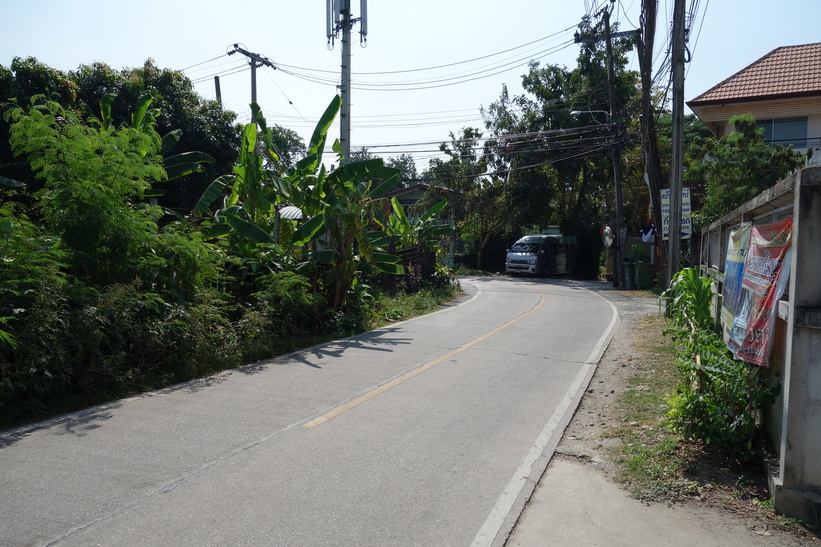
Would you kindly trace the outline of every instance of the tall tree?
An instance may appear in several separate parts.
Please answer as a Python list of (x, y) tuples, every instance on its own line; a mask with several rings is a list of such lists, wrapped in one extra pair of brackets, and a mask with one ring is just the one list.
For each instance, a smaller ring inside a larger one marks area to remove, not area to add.
[(392, 168), (399, 169), (404, 184), (408, 184), (408, 181), (414, 181), (419, 178), (415, 162), (411, 154), (401, 154), (400, 156), (394, 157), (390, 157), (385, 161), (385, 165)]
[(703, 222), (709, 222), (738, 207), (785, 177), (792, 171), (805, 165), (806, 156), (788, 147), (768, 145), (764, 139), (763, 130), (756, 125), (755, 118), (749, 114), (732, 117), (730, 122), (736, 130), (720, 138), (708, 138), (701, 146), (693, 146), (684, 184), (696, 187), (702, 185), (706, 187), (706, 194), (700, 215)]
[[(0, 66), (0, 107), (13, 99), (22, 107), (27, 107), (30, 99), (36, 95), (45, 95), (72, 112), (99, 115), (98, 104), (106, 94), (116, 95), (119, 99), (111, 103), (111, 117), (115, 126), (130, 124), (133, 107), (143, 95), (150, 94), (153, 98), (152, 106), (159, 109), (156, 129), (162, 136), (178, 128), (183, 133), (174, 153), (203, 151), (216, 160), (201, 172), (190, 175), (184, 182), (176, 181), (158, 184), (166, 193), (160, 200), (161, 204), (171, 208), (191, 209), (204, 189), (216, 175), (228, 170), (236, 160), (239, 149), (239, 127), (235, 124), (236, 114), (223, 110), (216, 101), (205, 100), (196, 93), (190, 80), (180, 71), (160, 68), (149, 58), (142, 67), (119, 70), (115, 70), (104, 63), (96, 62), (89, 65), (81, 65), (74, 71), (64, 72), (53, 69), (33, 58), (14, 58), (9, 71)], [(37, 186), (32, 172), (25, 166), (5, 159), (12, 157), (7, 147), (8, 124), (0, 120), (0, 175), (27, 182), (33, 191)], [(287, 158), (299, 155), (299, 140), (294, 148), (289, 148), (298, 136), (283, 132), (283, 149), (288, 149)]]
[[(606, 51), (603, 42), (592, 40), (582, 40), (576, 68), (571, 70), (562, 66), (531, 64), (529, 72), (521, 78), (524, 94), (511, 99), (505, 87), (499, 100), (483, 111), (486, 127), (492, 132), (493, 164), (497, 172), (507, 172), (506, 185), (514, 231), (533, 226), (559, 225), (564, 234), (577, 236), (579, 252), (575, 269), (577, 274), (592, 277), (598, 275), (599, 227), (610, 220), (604, 211), (614, 209), (614, 195), (611, 175), (612, 163), (611, 156), (613, 139), (625, 131), (607, 119), (608, 104)], [(637, 75), (626, 70), (627, 53), (632, 45), (629, 41), (616, 40), (613, 47), (614, 87), (621, 121), (638, 117), (631, 114), (637, 107)], [(579, 36), (594, 35), (596, 30), (590, 18), (585, 17), (579, 25)], [(625, 186), (643, 186), (643, 181), (625, 181)]]
[[(509, 210), (505, 193), (505, 179), (487, 174), (490, 158), (487, 152), (487, 148), (480, 143), (483, 136), (479, 129), (467, 127), (462, 129), (458, 135), (450, 134), (451, 142), (441, 144), (440, 149), (449, 159), (436, 158), (430, 161), (429, 167), (422, 175), (423, 180), (427, 180), (433, 188), (445, 188), (448, 198), (449, 216), (457, 221), (460, 237), (467, 242), (475, 246), (477, 267), (483, 268), (485, 251), (493, 239), (505, 233), (508, 225), (507, 218)], [(438, 199), (441, 192), (429, 192), (431, 202)]]

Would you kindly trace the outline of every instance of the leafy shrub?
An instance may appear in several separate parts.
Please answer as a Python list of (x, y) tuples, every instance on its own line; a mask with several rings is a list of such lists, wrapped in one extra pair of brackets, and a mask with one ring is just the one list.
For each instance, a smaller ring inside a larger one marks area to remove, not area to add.
[(9, 109), (4, 118), (11, 121), (10, 142), (15, 155), (27, 157), (44, 186), (37, 194), (38, 204), (48, 228), (60, 237), (74, 274), (101, 286), (112, 283), (129, 282), (138, 276), (135, 271), (151, 259), (151, 244), (157, 233), (156, 219), (162, 215), (160, 209), (140, 201), (153, 182), (166, 179), (160, 154), (161, 141), (156, 132), (125, 127), (117, 129), (103, 127), (98, 120), (91, 118), (88, 124), (76, 114), (41, 96), (33, 99), (33, 105), (27, 112), (20, 108)]
[(31, 307), (33, 290), (41, 286), (65, 281), (62, 272), (64, 253), (59, 246), (59, 240), (42, 234), (38, 227), (22, 212), (23, 206), (19, 203), (10, 201), (0, 205), (0, 262), (3, 266), (0, 270), (0, 324), (9, 329), (0, 328), (0, 350), (6, 345), (14, 348), (17, 344), (14, 334), (14, 325), (18, 320), (17, 316)]
[(425, 280), (432, 288), (436, 289), (440, 288), (457, 290), (461, 287), (456, 277), (456, 272), (445, 264), (437, 263), (434, 268), (434, 272), (430, 279)]
[(133, 394), (241, 364), (239, 337), (228, 317), (231, 309), (218, 294), (200, 293), (194, 303), (166, 303), (157, 293), (141, 290), (140, 283), (111, 285), (103, 289), (52, 283), (41, 286), (35, 293), (29, 308), (19, 314), (15, 332), (18, 342), (16, 350), (0, 352), (0, 414), (10, 421), (71, 400), (82, 401), (87, 404)]
[(669, 300), (668, 308), (673, 326), (665, 330), (680, 346), (677, 362), (682, 375), (682, 382), (677, 393), (671, 397), (668, 417), (672, 426), (689, 439), (697, 439), (716, 450), (738, 455), (743, 459), (750, 459), (756, 455), (754, 436), (757, 430), (757, 413), (766, 405), (772, 403), (780, 388), (778, 384), (772, 385), (760, 373), (760, 369), (735, 359), (725, 346), (720, 335), (713, 330), (710, 308), (713, 296), (711, 289), (712, 277), (702, 277), (697, 268), (686, 268), (677, 274), (670, 286), (659, 298)]
[(294, 337), (303, 337), (317, 334), (323, 331), (326, 325), (326, 309), (324, 297), (312, 292), (310, 281), (303, 276), (290, 272), (277, 272), (258, 277), (258, 282), (265, 288), (253, 294), (238, 324), (239, 333), (244, 344), (243, 355), (246, 362), (252, 360), (277, 354), (285, 342)]
[(713, 332), (701, 332), (695, 340), (683, 342), (677, 361), (683, 376), (683, 381), (678, 392), (669, 400), (670, 410), (667, 416), (671, 424), (687, 438), (700, 440), (710, 447), (732, 454), (737, 454), (743, 459), (750, 459), (756, 455), (755, 437), (758, 411), (766, 405), (773, 403), (780, 388), (779, 384), (772, 385), (760, 372), (759, 368), (735, 359), (725, 346), (720, 336)]
[(668, 331), (675, 336), (680, 335), (687, 338), (690, 332), (697, 331), (712, 331), (712, 318), (710, 311), (713, 295), (711, 288), (713, 276), (703, 277), (697, 267), (683, 269), (677, 273), (668, 289), (663, 292), (659, 298), (660, 302), (667, 302), (667, 308), (675, 329)]
[(225, 281), (224, 269), (227, 263), (225, 253), (220, 247), (206, 242), (202, 233), (189, 223), (177, 221), (163, 227), (154, 240), (148, 254), (151, 258), (145, 260), (139, 271), (135, 272), (140, 279), (153, 290), (157, 291), (166, 299), (180, 303), (196, 301), (204, 287), (217, 287)]

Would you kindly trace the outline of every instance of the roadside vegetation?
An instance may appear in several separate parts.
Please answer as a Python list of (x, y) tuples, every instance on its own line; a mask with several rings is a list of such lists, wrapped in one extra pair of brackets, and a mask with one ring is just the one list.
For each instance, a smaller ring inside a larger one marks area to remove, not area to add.
[[(615, 477), (635, 498), (648, 503), (665, 503), (694, 502), (732, 513), (747, 520), (764, 536), (777, 529), (808, 540), (816, 539), (819, 532), (796, 520), (782, 517), (774, 513), (762, 462), (763, 439), (756, 437), (753, 443), (746, 442), (752, 435), (747, 425), (739, 428), (727, 422), (727, 408), (745, 408), (750, 418), (737, 420), (755, 428), (754, 398), (738, 397), (732, 402), (707, 387), (716, 377), (700, 378), (701, 386), (693, 386), (698, 370), (692, 364), (693, 354), (683, 348), (676, 332), (679, 327), (676, 319), (669, 319), (660, 314), (638, 318), (629, 333), (631, 351), (641, 356), (642, 364), (629, 374), (624, 392), (617, 401), (617, 425), (604, 432), (605, 436), (620, 440), (611, 450), (617, 465)], [(684, 291), (682, 284), (699, 283), (684, 273), (678, 280), (677, 291)], [(749, 388), (749, 378), (747, 372), (736, 375), (734, 382)], [(694, 389), (700, 393), (701, 406), (681, 402), (693, 397)], [(771, 386), (758, 386), (759, 393), (771, 393)], [(726, 379), (728, 372), (722, 371), (719, 376)]]
[[(455, 297), (458, 287), (448, 267), (436, 264), (436, 243), (452, 229), (433, 218), (447, 203), (442, 201), (412, 220), (386, 192), (400, 183), (398, 170), (385, 167), (381, 158), (352, 162), (328, 172), (321, 161), (328, 131), (341, 103), (338, 96), (328, 105), (303, 158), (290, 165), (283, 160), (258, 106), (253, 104), (254, 121), (241, 128), (239, 157), (229, 173), (216, 177), (187, 216), (155, 204), (155, 186), (195, 172), (214, 159), (204, 153), (170, 154), (179, 132), (160, 136), (150, 94), (140, 97), (128, 122), (116, 123), (110, 111), (117, 98), (104, 95), (96, 115), (80, 112), (37, 94), (28, 103), (5, 110), (12, 152), (36, 175), (39, 189), (30, 193), (23, 182), (7, 178), (0, 180), (0, 246), (0, 426), (4, 427), (183, 381), (296, 349), (321, 340), (358, 333), (386, 321), (396, 321), (421, 313)], [(299, 207), (303, 220), (288, 220), (277, 214), (283, 206)]]

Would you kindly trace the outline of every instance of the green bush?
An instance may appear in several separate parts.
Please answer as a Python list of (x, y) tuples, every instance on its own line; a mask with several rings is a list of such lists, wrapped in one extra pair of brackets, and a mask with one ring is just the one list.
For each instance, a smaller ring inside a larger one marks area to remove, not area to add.
[(98, 121), (91, 119), (88, 125), (77, 115), (54, 102), (37, 97), (28, 112), (20, 108), (9, 109), (4, 118), (11, 121), (10, 142), (15, 155), (27, 157), (38, 178), (44, 180), (44, 188), (37, 193), (38, 205), (48, 228), (60, 238), (73, 272), (101, 285), (132, 280), (134, 266), (142, 263), (156, 229), (155, 219), (160, 216), (159, 208), (130, 200), (143, 197), (153, 182), (166, 178), (161, 163), (159, 135), (152, 131), (139, 131), (131, 128), (109, 129), (92, 126)]
[(219, 295), (199, 294), (196, 302), (184, 304), (166, 302), (156, 293), (142, 290), (139, 283), (111, 285), (103, 289), (55, 283), (42, 285), (34, 294), (29, 308), (19, 313), (15, 327), (17, 347), (0, 352), (0, 412), (5, 419), (14, 420), (27, 415), (36, 417), (41, 409), (69, 404), (72, 399), (87, 404), (133, 394), (242, 364), (239, 337), (228, 317), (230, 308)]
[(713, 332), (700, 332), (694, 340), (683, 342), (677, 360), (683, 379), (678, 392), (669, 400), (670, 410), (667, 416), (674, 428), (690, 439), (698, 439), (708, 446), (727, 453), (737, 455), (744, 461), (757, 456), (757, 447), (754, 441), (757, 430), (757, 413), (766, 405), (773, 403), (780, 388), (779, 384), (772, 385), (760, 372), (759, 368), (735, 359), (725, 346), (720, 336)]
[(253, 294), (244, 309), (242, 316), (238, 322), (238, 330), (243, 343), (243, 358), (246, 362), (278, 354), (285, 349), (292, 349), (289, 342), (294, 338), (304, 338), (322, 333), (326, 325), (326, 305), (323, 297), (312, 292), (309, 280), (303, 276), (290, 272), (278, 272), (261, 276), (257, 281), (264, 289)]
[[(375, 305), (362, 270), (400, 272), (394, 257), (379, 252), (369, 229), (373, 193), (361, 195), (353, 218), (349, 215), (350, 195), (344, 190), (367, 175), (396, 175), (370, 163), (359, 163), (346, 174), (327, 175), (337, 192), (331, 205), (319, 211), (346, 236), (344, 283), (334, 283), (333, 261), (310, 264), (302, 260), (302, 243), (291, 242), (299, 252), (284, 252), (280, 245), (267, 241), (259, 245), (249, 230), (243, 230), (249, 253), (238, 252), (237, 238), (220, 239), (218, 227), (203, 228), (184, 218), (160, 223), (164, 211), (148, 202), (152, 183), (165, 180), (159, 139), (151, 123), (117, 128), (104, 119), (85, 118), (41, 96), (26, 110), (13, 106), (4, 116), (11, 124), (10, 143), (15, 154), (28, 160), (44, 187), (28, 196), (17, 182), (1, 179), (3, 192), (22, 192), (0, 195), (0, 367), (0, 428), (175, 383), (296, 349), (330, 336), (360, 333), (373, 325)], [(422, 280), (423, 289), (400, 314), (416, 314), (453, 295), (457, 285), (448, 269), (439, 269), (430, 280)], [(320, 227), (301, 225), (290, 236), (306, 242)], [(312, 278), (279, 270), (305, 263)], [(32, 219), (20, 203), (31, 203)], [(332, 306), (322, 294), (331, 294), (337, 299)], [(256, 135), (253, 124), (246, 129), (247, 135)], [(258, 161), (248, 146), (249, 160)], [(241, 212), (232, 209), (235, 222)]]
[(672, 426), (687, 438), (700, 440), (715, 450), (738, 456), (742, 459), (752, 459), (756, 454), (755, 438), (758, 413), (764, 406), (772, 403), (780, 388), (778, 384), (773, 385), (760, 373), (760, 369), (736, 359), (725, 346), (720, 335), (713, 330), (710, 309), (713, 296), (711, 289), (712, 277), (702, 277), (697, 268), (687, 268), (678, 273), (668, 289), (659, 298), (667, 299), (672, 326), (665, 330), (679, 345), (677, 363), (683, 377), (678, 392), (671, 397), (668, 418)]

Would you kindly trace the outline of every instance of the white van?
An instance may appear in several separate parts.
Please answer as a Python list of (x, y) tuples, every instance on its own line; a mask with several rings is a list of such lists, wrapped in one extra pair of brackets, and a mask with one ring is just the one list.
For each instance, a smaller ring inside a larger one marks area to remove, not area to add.
[(568, 274), (567, 252), (563, 237), (559, 235), (528, 235), (520, 239), (507, 251), (505, 265), (505, 274), (526, 274), (543, 276), (564, 274)]

